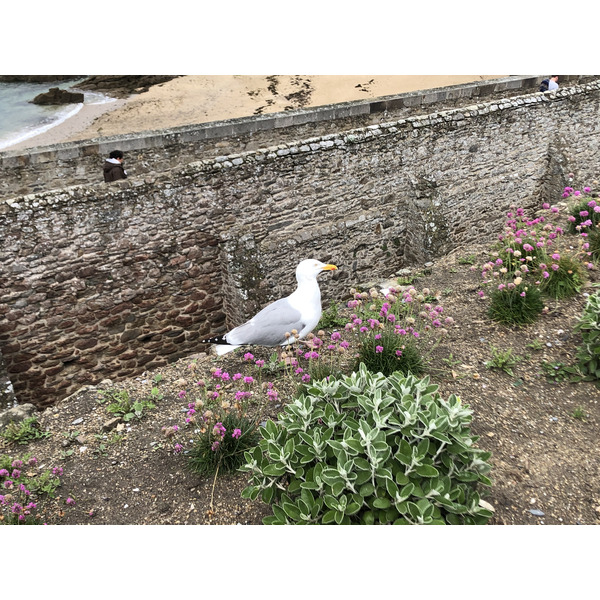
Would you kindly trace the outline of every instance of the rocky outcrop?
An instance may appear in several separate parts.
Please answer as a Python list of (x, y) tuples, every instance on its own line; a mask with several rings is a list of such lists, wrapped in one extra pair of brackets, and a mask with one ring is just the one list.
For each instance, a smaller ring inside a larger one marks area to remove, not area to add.
[(80, 78), (83, 76), (73, 75), (0, 75), (0, 83), (19, 83), (23, 82), (28, 83), (43, 83), (75, 80)]
[(33, 416), (37, 411), (36, 407), (32, 404), (27, 403), (19, 405), (0, 413), (0, 432), (11, 423), (19, 423)]
[(167, 75), (97, 75), (89, 77), (77, 85), (78, 90), (79, 89), (108, 93), (112, 97), (126, 97), (135, 93), (140, 93), (148, 91), (151, 86), (163, 83), (171, 80), (179, 76)]
[(84, 103), (84, 94), (80, 93), (72, 92), (55, 87), (44, 93), (37, 95), (31, 102), (35, 104), (44, 105), (68, 104), (75, 103)]

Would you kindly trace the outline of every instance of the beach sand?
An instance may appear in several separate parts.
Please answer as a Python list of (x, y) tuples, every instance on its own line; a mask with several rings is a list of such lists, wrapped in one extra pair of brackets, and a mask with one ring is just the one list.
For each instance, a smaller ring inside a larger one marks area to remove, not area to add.
[(383, 96), (503, 77), (503, 75), (398, 75), (385, 76), (375, 75), (323, 75), (301, 76), (284, 75), (270, 76), (234, 75), (200, 76), (193, 75), (180, 77), (152, 87), (146, 92), (108, 103), (84, 105), (76, 115), (44, 133), (9, 147), (4, 151), (15, 151), (73, 141), (189, 125), (342, 102), (376, 98)]

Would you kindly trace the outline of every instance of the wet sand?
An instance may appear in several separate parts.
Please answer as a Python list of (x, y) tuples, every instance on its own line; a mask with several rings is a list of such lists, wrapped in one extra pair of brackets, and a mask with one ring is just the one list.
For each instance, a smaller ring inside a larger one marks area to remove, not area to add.
[(322, 75), (304, 76), (282, 75), (273, 76), (257, 75), (229, 75), (201, 76), (194, 75), (180, 77), (152, 87), (146, 92), (108, 103), (84, 105), (76, 115), (44, 133), (9, 147), (4, 151), (14, 151), (66, 142), (196, 124), (281, 111), (377, 97), (503, 77), (505, 75), (361, 75)]

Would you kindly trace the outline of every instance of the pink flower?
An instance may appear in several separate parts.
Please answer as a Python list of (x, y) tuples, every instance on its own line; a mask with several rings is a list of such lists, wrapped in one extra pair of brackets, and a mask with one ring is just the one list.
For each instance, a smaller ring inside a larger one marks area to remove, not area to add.
[(66, 504), (69, 505), (75, 505), (75, 500), (70, 497), (69, 496), (66, 500)]
[(180, 399), (185, 397), (186, 396), (186, 392), (185, 390), (181, 390), (178, 394), (178, 396)]
[(382, 353), (384, 349), (382, 346), (376, 346), (376, 350), (375, 348), (376, 353)]
[(249, 361), (254, 359), (254, 355), (252, 353), (248, 352), (249, 353), (245, 353), (243, 358), (244, 358), (245, 361)]
[(239, 428), (235, 428), (232, 434), (232, 436), (234, 439), (238, 439), (241, 435), (242, 433), (240, 429)]

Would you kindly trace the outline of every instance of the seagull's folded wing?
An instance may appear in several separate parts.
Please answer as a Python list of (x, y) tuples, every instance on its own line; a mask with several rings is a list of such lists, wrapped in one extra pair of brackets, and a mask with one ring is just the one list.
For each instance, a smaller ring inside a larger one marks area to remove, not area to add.
[(274, 302), (263, 309), (249, 321), (231, 330), (225, 337), (230, 344), (252, 344), (268, 346), (275, 346), (283, 343), (286, 339), (285, 334), (295, 330), (299, 332), (304, 325), (300, 311), (292, 307), (286, 297)]

